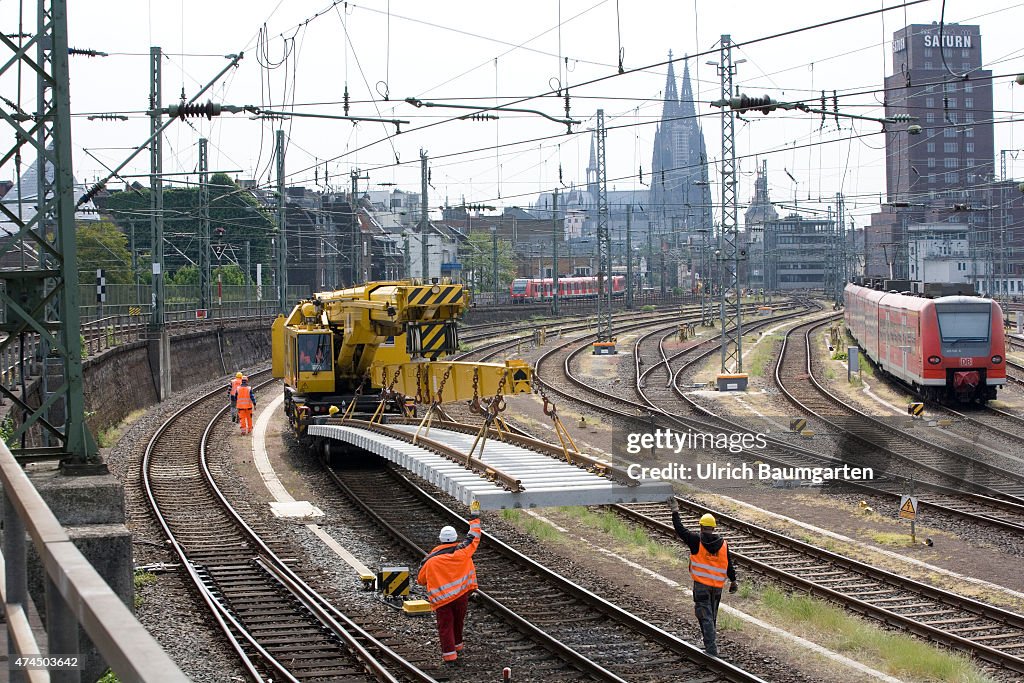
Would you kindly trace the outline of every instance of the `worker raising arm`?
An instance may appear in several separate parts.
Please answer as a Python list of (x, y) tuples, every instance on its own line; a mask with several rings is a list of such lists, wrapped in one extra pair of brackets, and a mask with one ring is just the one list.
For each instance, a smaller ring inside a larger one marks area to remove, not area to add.
[(680, 519), (678, 503), (674, 495), (668, 500), (672, 513), (673, 525), (678, 536), (690, 548), (690, 562), (689, 569), (693, 582), (693, 597), (695, 605), (695, 614), (700, 625), (706, 652), (710, 655), (717, 657), (716, 628), (718, 609), (726, 579), (730, 581), (729, 592), (734, 594), (738, 589), (735, 572), (725, 539), (715, 533), (716, 519), (710, 514), (705, 514), (700, 518), (700, 533), (691, 532), (684, 527)]
[(428, 600), (435, 614), (441, 645), (442, 657), (445, 664), (455, 664), (459, 653), (464, 650), (463, 629), (470, 593), (478, 588), (475, 566), (472, 557), (480, 542), (481, 528), (479, 517), (480, 503), (474, 500), (470, 508), (469, 532), (462, 542), (457, 542), (457, 532), (452, 526), (446, 526), (441, 529), (439, 536), (440, 543), (425, 557), (416, 581), (426, 587)]

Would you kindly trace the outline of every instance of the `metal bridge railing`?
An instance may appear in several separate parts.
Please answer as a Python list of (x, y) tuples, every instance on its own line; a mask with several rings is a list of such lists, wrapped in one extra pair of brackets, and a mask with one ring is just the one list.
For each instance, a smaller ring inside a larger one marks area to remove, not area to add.
[[(6, 445), (0, 443), (0, 482), (3, 488), (3, 599), (7, 624), (9, 661), (12, 665), (18, 657), (79, 657), (78, 626), (82, 627), (107, 663), (120, 679), (150, 682), (183, 682), (189, 679), (140, 623), (74, 545)], [(45, 574), (46, 625), (48, 652), (42, 652), (29, 626), (25, 532), (38, 552)], [(80, 681), (79, 671), (72, 669), (19, 669), (11, 667), (11, 681)]]

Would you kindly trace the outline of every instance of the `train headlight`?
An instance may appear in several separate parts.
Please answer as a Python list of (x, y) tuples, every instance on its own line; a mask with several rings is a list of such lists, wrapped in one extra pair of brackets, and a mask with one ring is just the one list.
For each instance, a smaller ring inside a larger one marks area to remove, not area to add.
[(927, 361), (931, 364), (936, 365), (940, 364), (942, 360), (941, 357), (937, 356), (930, 356)]
[(1002, 363), (1003, 359), (1003, 357), (999, 355), (995, 355), (991, 357), (991, 362), (994, 364), (998, 364)]

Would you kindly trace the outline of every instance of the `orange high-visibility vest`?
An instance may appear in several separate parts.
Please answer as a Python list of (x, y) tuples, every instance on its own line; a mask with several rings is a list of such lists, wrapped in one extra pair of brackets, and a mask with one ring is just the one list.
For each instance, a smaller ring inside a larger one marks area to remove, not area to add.
[(723, 540), (721, 548), (716, 554), (710, 553), (701, 542), (699, 546), (699, 552), (691, 555), (689, 570), (692, 578), (696, 582), (719, 588), (723, 587), (727, 579), (728, 556), (727, 551), (727, 543)]
[(247, 385), (240, 385), (237, 390), (236, 395), (236, 407), (239, 409), (249, 409), (253, 408), (253, 403), (252, 398), (251, 387)]
[(231, 382), (230, 387), (229, 394), (230, 398), (235, 399), (237, 395), (238, 388), (241, 384), (241, 378), (233, 378)]
[(481, 534), (480, 519), (472, 519), (470, 525), (468, 537), (459, 543), (447, 543), (435, 547), (424, 561), (417, 578), (418, 583), (426, 586), (428, 600), (433, 611), (451, 602), (463, 595), (478, 588), (475, 567), (472, 556), (479, 544)]

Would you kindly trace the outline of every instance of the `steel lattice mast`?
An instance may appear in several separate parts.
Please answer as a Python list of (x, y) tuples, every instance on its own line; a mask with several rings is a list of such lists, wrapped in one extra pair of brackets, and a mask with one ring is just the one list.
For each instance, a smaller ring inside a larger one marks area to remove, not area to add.
[(212, 280), (210, 251), (211, 247), (210, 196), (209, 187), (208, 142), (207, 138), (200, 138), (198, 147), (199, 153), (198, 163), (199, 169), (199, 193), (200, 251), (198, 265), (200, 284), (200, 309), (211, 309), (211, 290)]
[(599, 271), (598, 278), (600, 285), (598, 293), (598, 325), (597, 339), (600, 343), (613, 341), (611, 307), (612, 295), (610, 230), (608, 226), (609, 216), (607, 189), (606, 144), (606, 129), (603, 109), (597, 109), (597, 120), (596, 146), (598, 205), (597, 238)]
[[(37, 155), (40, 180), (35, 201), (35, 215), (25, 218), (25, 196), (19, 196), (17, 212), (0, 203), (3, 219), (11, 223), (11, 233), (0, 236), (0, 257), (9, 263), (19, 260), (19, 265), (0, 271), (5, 286), (0, 296), (5, 313), (0, 329), (8, 334), (0, 343), (0, 352), (17, 346), (28, 337), (36, 337), (61, 361), (61, 378), (48, 387), (48, 395), (39, 407), (33, 407), (0, 384), (0, 393), (16, 405), (24, 419), (8, 440), (16, 456), (60, 456), (64, 464), (73, 466), (97, 463), (96, 446), (85, 424), (75, 221), (75, 201), (72, 166), (66, 0), (39, 0), (37, 31), (23, 46), (0, 34), (0, 42), (13, 53), (0, 67), (0, 78), (21, 68), (37, 75), (37, 111), (33, 114), (19, 110), (3, 116), (16, 142), (0, 160), (0, 166), (20, 157), (24, 147)], [(22, 446), (22, 436), (32, 427), (41, 428), (58, 444), (40, 447)], [(47, 417), (51, 407), (56, 407), (63, 401), (64, 425), (54, 425)], [(29, 373), (28, 359), (21, 358), (22, 372)], [(30, 56), (35, 47), (36, 59)]]
[[(734, 112), (729, 108), (723, 108), (721, 115), (722, 138), (721, 175), (722, 218), (719, 231), (718, 248), (718, 260), (719, 270), (722, 274), (722, 295), (720, 307), (720, 321), (722, 334), (721, 353), (721, 373), (742, 373), (742, 349), (741, 292), (738, 280), (738, 270), (740, 255), (737, 243), (737, 182), (734, 127)], [(718, 69), (721, 81), (722, 99), (729, 99), (733, 91), (733, 80), (736, 70), (732, 60), (732, 43), (730, 35), (724, 33), (721, 37), (721, 59)]]

